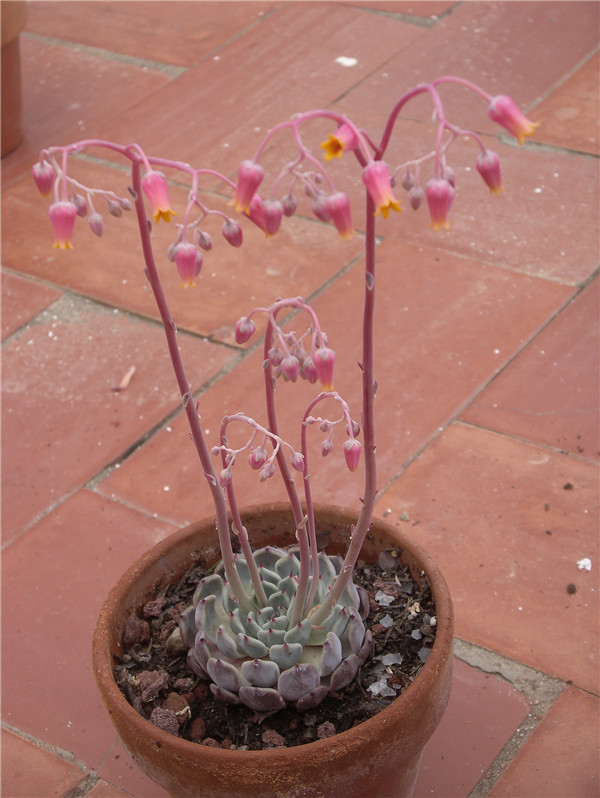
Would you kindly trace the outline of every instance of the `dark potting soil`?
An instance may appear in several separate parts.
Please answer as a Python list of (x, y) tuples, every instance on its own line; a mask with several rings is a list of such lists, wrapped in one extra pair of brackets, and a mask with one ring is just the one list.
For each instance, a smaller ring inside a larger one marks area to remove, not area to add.
[(359, 562), (354, 573), (354, 583), (368, 591), (370, 611), (365, 623), (373, 635), (373, 652), (352, 683), (335, 695), (330, 695), (316, 708), (303, 712), (289, 707), (264, 717), (246, 707), (221, 704), (213, 697), (208, 682), (201, 680), (187, 667), (185, 647), (179, 638), (178, 621), (181, 612), (190, 604), (198, 581), (207, 573), (202, 562), (191, 568), (179, 582), (171, 585), (143, 607), (140, 617), (131, 615), (125, 628), (123, 661), (114, 669), (117, 682), (128, 702), (142, 715), (164, 730), (200, 744), (231, 749), (254, 750), (277, 747), (291, 747), (337, 734), (368, 719), (389, 705), (415, 678), (428, 656), (435, 638), (435, 609), (429, 585), (424, 575), (417, 582), (403, 565), (396, 551), (385, 551), (376, 565)]

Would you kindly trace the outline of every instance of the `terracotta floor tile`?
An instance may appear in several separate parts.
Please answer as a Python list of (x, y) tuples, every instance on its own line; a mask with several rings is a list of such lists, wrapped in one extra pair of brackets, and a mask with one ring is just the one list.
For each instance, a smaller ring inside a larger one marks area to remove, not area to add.
[(364, 1), (356, 0), (349, 4), (373, 11), (379, 11), (388, 14), (400, 14), (412, 17), (428, 19), (435, 23), (437, 18), (450, 10), (455, 3), (442, 0), (423, 0), (403, 2), (399, 0), (362, 0)]
[(540, 123), (540, 128), (536, 135), (536, 139), (548, 144), (598, 155), (600, 151), (598, 131), (600, 80), (600, 55), (596, 54), (563, 83), (559, 86), (535, 108), (535, 119)]
[(2, 285), (1, 293), (2, 309), (1, 313), (2, 321), (2, 340), (29, 321), (42, 310), (50, 305), (62, 295), (60, 291), (7, 272), (3, 270), (1, 275)]
[[(197, 290), (182, 290), (175, 266), (167, 260), (166, 253), (176, 234), (174, 226), (161, 223), (155, 226), (153, 234), (155, 253), (172, 314), (180, 329), (187, 329), (233, 344), (233, 331), (236, 320), (249, 311), (249, 302), (259, 305), (269, 304), (278, 296), (309, 296), (361, 252), (363, 244), (359, 238), (340, 244), (338, 234), (327, 225), (299, 218), (289, 219), (276, 238), (267, 239), (262, 231), (249, 221), (244, 226), (244, 245), (238, 249), (231, 246), (221, 236), (222, 219), (210, 219), (206, 226), (214, 241), (214, 247), (205, 257), (203, 269), (196, 281)], [(5, 190), (3, 224), (5, 240), (3, 256), (5, 265), (17, 271), (33, 275), (118, 307), (156, 318), (157, 312), (150, 288), (144, 276), (136, 223), (132, 213), (120, 219), (107, 218), (102, 239), (93, 235), (83, 219), (75, 230), (72, 251), (53, 250), (53, 231), (47, 218), (48, 200), (39, 196), (31, 180), (25, 179)], [(129, 180), (123, 173), (87, 164), (73, 164), (73, 175), (88, 185), (102, 185), (126, 196)], [(173, 206), (182, 216), (188, 191), (172, 189), (170, 195)], [(230, 214), (224, 202), (213, 197), (208, 203)]]
[(75, 765), (38, 746), (33, 744), (3, 728), (1, 732), (2, 756), (2, 771), (1, 784), (2, 794), (8, 798), (64, 798), (67, 792), (74, 789), (86, 776), (85, 772)]
[(228, 2), (226, 6), (221, 2), (170, 2), (166, 5), (153, 2), (86, 3), (86, 13), (95, 20), (93, 25), (81, 27), (81, 9), (78, 3), (48, 2), (30, 2), (27, 30), (42, 35), (84, 44), (151, 61), (181, 66), (188, 66), (198, 61), (257, 23), (277, 5), (271, 2)]
[(131, 793), (123, 791), (109, 783), (102, 781), (96, 784), (87, 794), (88, 798), (130, 798)]
[(169, 798), (168, 793), (143, 773), (134, 762), (117, 739), (107, 754), (98, 770), (101, 777), (124, 791), (135, 798)]
[(526, 795), (530, 798), (564, 798), (571, 795), (581, 798), (595, 798), (599, 793), (600, 781), (597, 732), (600, 727), (600, 702), (598, 697), (568, 686), (548, 714), (496, 784), (489, 794), (490, 798), (521, 798)]
[(595, 465), (457, 422), (447, 429), (408, 469), (378, 501), (378, 513), (391, 509), (393, 518), (408, 512), (411, 534), (431, 552), (448, 581), (455, 605), (457, 636), (587, 689), (598, 691), (598, 576), (577, 564), (589, 557), (593, 569), (598, 560), (598, 471)]
[(598, 335), (599, 305), (598, 280), (582, 292), (492, 383), (461, 415), (464, 420), (471, 423), (594, 460), (598, 459), (600, 446), (598, 397), (600, 349)]
[(415, 798), (467, 796), (477, 783), (529, 712), (529, 703), (512, 685), (496, 676), (480, 671), (455, 658), (452, 691), (448, 707), (438, 728), (425, 748), (420, 771), (415, 790)]
[[(128, 566), (154, 543), (175, 530), (168, 525), (141, 515), (84, 490), (80, 491), (4, 551), (2, 559), (3, 700), (2, 711), (5, 722), (51, 744), (70, 752), (96, 770), (116, 736), (94, 684), (91, 659), (91, 639), (98, 613), (112, 586)], [(44, 664), (43, 672), (39, 667), (41, 651)]]
[[(252, 156), (264, 133), (272, 126), (299, 111), (329, 105), (406, 45), (424, 35), (424, 28), (341, 4), (331, 3), (284, 3), (258, 25), (224, 47), (216, 58), (205, 61), (190, 69), (159, 91), (102, 128), (101, 135), (126, 141), (136, 139), (145, 148), (177, 153), (179, 158), (193, 163), (202, 160), (213, 165), (218, 161), (224, 164), (222, 171), (234, 172), (243, 158)], [(341, 57), (356, 59), (356, 64), (347, 67), (335, 60)], [(210, 125), (201, 125), (203, 109), (210, 109)], [(244, 81), (237, 79), (243, 63)]]
[(96, 135), (98, 128), (170, 81), (169, 75), (162, 71), (97, 56), (67, 45), (55, 44), (28, 37), (26, 33), (21, 36), (21, 62), (23, 86), (23, 126), (25, 134), (24, 142), (14, 151), (2, 160), (2, 185), (6, 184), (24, 174), (30, 174), (31, 166), (37, 161), (41, 147), (65, 144), (77, 139)]
[[(378, 250), (380, 258), (377, 336), (379, 390), (377, 395), (379, 474), (380, 485), (385, 486), (419, 450), (513, 357), (515, 353), (565, 301), (571, 289), (460, 258), (440, 257), (439, 251), (411, 246), (399, 241), (385, 241)], [(205, 491), (197, 491), (198, 468), (193, 447), (180, 444), (187, 437), (185, 419), (180, 416), (143, 446), (98, 486), (101, 492), (179, 522), (197, 520), (201, 511), (210, 512), (210, 503), (204, 504)], [(352, 407), (357, 407), (360, 393), (359, 373), (355, 364), (360, 358), (360, 336), (355, 317), (362, 305), (362, 263), (358, 263), (312, 303), (333, 349), (337, 349), (336, 386)], [(201, 413), (213, 435), (224, 412), (246, 412), (262, 420), (262, 350), (255, 352), (210, 388), (201, 400)], [(332, 462), (333, 455), (325, 460), (316, 454), (311, 465), (315, 485), (313, 489), (320, 500), (344, 504), (362, 495), (362, 470), (352, 475)], [(290, 440), (298, 440), (294, 418), (314, 395), (313, 387), (298, 383), (280, 386), (281, 430), (289, 430)], [(257, 487), (256, 474), (241, 466), (235, 478), (247, 504), (285, 497), (274, 479)], [(177, 482), (167, 476), (177, 472)], [(299, 321), (292, 326), (300, 332)], [(145, 473), (141, 483), (137, 475)]]
[[(40, 316), (3, 346), (3, 448), (3, 533), (5, 541), (17, 535), (40, 514), (85, 482), (121, 454), (181, 403), (164, 342), (164, 332), (159, 326), (73, 297), (66, 297)], [(196, 388), (226, 365), (232, 356), (229, 351), (204, 341), (181, 335), (180, 345), (189, 361), (189, 379)], [(112, 390), (133, 365), (137, 369), (127, 390), (116, 392)]]
[[(598, 6), (585, 2), (533, 2), (509, 3), (468, 2), (457, 5), (423, 36), (401, 51), (353, 89), (344, 99), (345, 105), (387, 113), (397, 98), (397, 75), (402, 75), (402, 84), (408, 88), (416, 82), (433, 79), (439, 75), (457, 75), (480, 84), (492, 96), (498, 93), (510, 95), (519, 105), (527, 109), (552, 89), (597, 48)], [(462, 126), (489, 132), (493, 125), (489, 119), (473, 113), (472, 99), (467, 91), (457, 86), (444, 86), (444, 94), (458, 110)], [(430, 105), (423, 99), (412, 104), (409, 113), (412, 118), (431, 119)], [(530, 115), (535, 119), (534, 108)]]

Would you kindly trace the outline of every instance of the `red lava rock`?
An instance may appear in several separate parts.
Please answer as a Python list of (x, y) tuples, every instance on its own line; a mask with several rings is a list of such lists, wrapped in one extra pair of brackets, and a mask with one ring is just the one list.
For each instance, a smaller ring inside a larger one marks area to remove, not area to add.
[(189, 693), (193, 690), (194, 682), (191, 678), (181, 678), (174, 681), (173, 688), (178, 691), (182, 691), (184, 694)]
[(327, 721), (318, 726), (317, 731), (317, 735), (319, 739), (323, 739), (334, 736), (336, 732), (335, 726), (331, 722)]
[(228, 738), (224, 738), (219, 746), (223, 749), (228, 750), (232, 749), (234, 745), (232, 740)]
[(158, 707), (153, 710), (149, 720), (156, 726), (169, 733), (178, 736), (179, 732), (179, 723), (176, 714), (170, 710)]
[(201, 682), (194, 688), (193, 692), (196, 698), (202, 700), (206, 698), (210, 694), (210, 690), (208, 682)]
[(206, 724), (203, 718), (197, 716), (192, 722), (190, 728), (190, 735), (191, 739), (197, 742), (203, 741), (206, 736)]
[(183, 612), (187, 606), (184, 602), (179, 602), (169, 609), (166, 613), (166, 617), (170, 620), (178, 622)]
[(165, 599), (158, 599), (147, 602), (144, 606), (143, 609), (143, 614), (144, 618), (152, 618), (160, 616), (164, 607), (166, 603)]
[(220, 747), (219, 744), (214, 738), (206, 737), (203, 741), (202, 739), (201, 745), (203, 745), (211, 747)]
[(132, 613), (126, 623), (123, 638), (123, 646), (127, 648), (139, 643), (149, 642), (150, 638), (150, 629), (148, 623)]
[(270, 729), (263, 731), (262, 740), (266, 747), (279, 748), (286, 747), (286, 743), (284, 738), (277, 731)]
[(177, 716), (179, 725), (183, 725), (188, 720), (191, 715), (191, 710), (188, 703), (183, 696), (175, 692), (171, 692), (162, 704), (162, 708), (172, 710)]
[(158, 695), (160, 691), (166, 689), (169, 683), (169, 678), (167, 672), (160, 670), (155, 671), (144, 671), (139, 674), (137, 678), (141, 689), (141, 697), (143, 702), (149, 702), (155, 699)]
[(380, 579), (376, 579), (373, 584), (373, 588), (372, 588), (375, 593), (380, 590), (386, 595), (395, 597), (393, 599), (398, 599), (400, 592), (394, 585), (384, 581)]

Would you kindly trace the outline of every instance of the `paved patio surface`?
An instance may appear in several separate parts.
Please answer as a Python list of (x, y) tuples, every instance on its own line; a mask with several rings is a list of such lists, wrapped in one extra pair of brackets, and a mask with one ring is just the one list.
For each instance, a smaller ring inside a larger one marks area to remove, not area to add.
[[(432, 232), (426, 212), (407, 210), (379, 225), (378, 412), (381, 490), (376, 513), (410, 532), (431, 552), (448, 579), (457, 615), (454, 689), (448, 711), (425, 752), (415, 798), (591, 798), (600, 795), (599, 779), (598, 326), (598, 15), (597, 2), (30, 2), (28, 26), (21, 38), (25, 141), (2, 162), (3, 214), (2, 247), (2, 795), (8, 798), (166, 796), (137, 770), (119, 743), (94, 687), (89, 644), (98, 610), (115, 580), (150, 545), (211, 511), (208, 496), (196, 490), (199, 474), (165, 353), (162, 333), (139, 263), (131, 219), (109, 220), (101, 241), (79, 224), (72, 252), (55, 251), (46, 206), (29, 177), (40, 148), (89, 136), (138, 142), (153, 153), (219, 167), (231, 176), (274, 122), (311, 107), (331, 107), (378, 131), (395, 99), (411, 85), (447, 73), (478, 81), (491, 93), (508, 93), (540, 127), (521, 149), (491, 125), (482, 103), (465, 91), (447, 91), (451, 117), (476, 129), (501, 156), (506, 190), (492, 198), (474, 170), (474, 146), (461, 142), (452, 150), (459, 188), (449, 232)], [(260, 351), (234, 345), (233, 324), (252, 307), (290, 293), (312, 298), (332, 341), (356, 342), (356, 320), (347, 310), (362, 292), (362, 234), (341, 245), (335, 232), (302, 209), (273, 241), (246, 227), (245, 245), (233, 256), (224, 243), (214, 246), (194, 291), (180, 291), (172, 265), (162, 264), (183, 350), (207, 425), (217, 424), (228, 401), (241, 392), (252, 406), (260, 379)], [(418, 102), (402, 121), (407, 146), (434, 137), (429, 109)], [(360, 476), (320, 488), (319, 500), (347, 504), (360, 495)], [(126, 180), (115, 161), (83, 163), (86, 179)], [(340, 389), (351, 398), (358, 394), (357, 373), (352, 362), (338, 370)], [(280, 497), (276, 485), (256, 486), (244, 477), (248, 503)], [(132, 365), (137, 369), (127, 390), (111, 391)], [(186, 195), (174, 186), (174, 203)]]

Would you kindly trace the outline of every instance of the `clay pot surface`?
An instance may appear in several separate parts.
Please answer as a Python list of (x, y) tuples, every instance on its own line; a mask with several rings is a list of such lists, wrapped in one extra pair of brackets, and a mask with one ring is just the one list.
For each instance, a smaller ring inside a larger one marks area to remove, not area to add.
[(22, 88), (20, 46), (19, 36), (27, 21), (27, 11), (25, 2), (21, 0), (12, 0), (8, 2), (3, 1), (0, 6), (1, 16), (1, 158), (5, 157), (17, 147), (23, 139), (22, 116)]
[[(422, 549), (396, 527), (375, 518), (360, 557), (374, 563), (382, 549), (401, 548), (403, 561), (416, 576), (424, 570), (432, 587), (437, 617), (436, 639), (430, 655), (414, 682), (391, 705), (360, 725), (329, 738), (290, 748), (255, 751), (222, 750), (186, 741), (162, 731), (138, 714), (128, 703), (115, 683), (113, 667), (122, 650), (122, 635), (128, 615), (181, 576), (202, 555), (210, 565), (220, 558), (213, 519), (190, 525), (166, 539), (140, 558), (114, 587), (100, 613), (93, 641), (93, 664), (98, 687), (122, 743), (140, 768), (176, 798), (346, 798), (400, 798), (412, 795), (423, 748), (437, 726), (446, 707), (451, 687), (453, 644), (453, 610), (448, 588), (437, 566)], [(288, 505), (275, 504), (246, 509), (242, 515), (254, 549), (267, 545), (285, 546), (295, 543), (293, 520)], [(326, 549), (329, 554), (344, 554), (356, 514), (342, 507), (316, 506), (317, 531), (329, 539)]]

